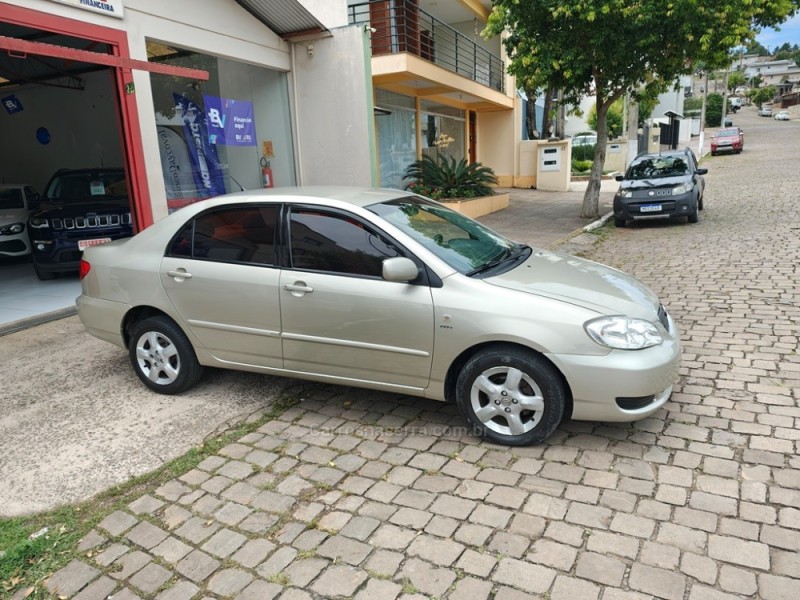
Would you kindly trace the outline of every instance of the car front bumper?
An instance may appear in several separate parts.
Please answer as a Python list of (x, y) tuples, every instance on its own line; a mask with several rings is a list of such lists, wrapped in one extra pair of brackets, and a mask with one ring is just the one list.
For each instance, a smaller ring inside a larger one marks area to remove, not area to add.
[(666, 403), (677, 379), (681, 355), (681, 344), (677, 335), (657, 346), (636, 351), (614, 350), (604, 356), (564, 355), (552, 355), (548, 357), (559, 367), (567, 380), (573, 395), (573, 406), (572, 419), (579, 420), (622, 422), (637, 420), (650, 415)]
[[(692, 191), (683, 194), (668, 196), (622, 198), (615, 195), (613, 206), (614, 218), (624, 220), (643, 220), (676, 218), (693, 214), (697, 209)], [(647, 207), (659, 207), (658, 210)]]

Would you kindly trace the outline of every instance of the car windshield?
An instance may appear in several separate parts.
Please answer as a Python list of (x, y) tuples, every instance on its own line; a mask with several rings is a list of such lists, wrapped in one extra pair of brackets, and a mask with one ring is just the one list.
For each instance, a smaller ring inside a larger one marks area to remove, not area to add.
[(688, 165), (685, 159), (680, 156), (649, 156), (632, 164), (629, 169), (626, 178), (634, 180), (664, 178), (682, 176), (688, 174)]
[(127, 198), (127, 191), (124, 171), (83, 171), (66, 173), (54, 177), (49, 184), (46, 195), (48, 201), (65, 202), (117, 198)]
[(0, 189), (0, 210), (20, 209), (24, 208), (24, 201), (21, 189), (12, 188), (10, 189)]
[(410, 196), (378, 204), (372, 205), (367, 208), (401, 230), (459, 272), (466, 274), (475, 274), (486, 271), (504, 261), (518, 256), (522, 247), (471, 219), (438, 203), (415, 196)]
[(717, 132), (717, 137), (730, 137), (737, 136), (739, 135), (738, 130), (734, 129), (724, 129)]

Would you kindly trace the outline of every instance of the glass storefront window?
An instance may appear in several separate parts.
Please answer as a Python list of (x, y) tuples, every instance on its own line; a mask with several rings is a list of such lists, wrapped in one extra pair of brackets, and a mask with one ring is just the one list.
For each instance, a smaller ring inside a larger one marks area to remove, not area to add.
[(171, 211), (201, 199), (235, 191), (264, 187), (262, 169), (267, 161), (271, 171), (270, 184), (283, 186), (296, 184), (287, 77), (285, 73), (230, 60), (179, 49), (148, 39), (148, 57), (152, 61), (207, 70), (211, 78), (205, 82), (151, 73), (156, 123), (168, 207)]
[(437, 158), (443, 154), (459, 160), (466, 157), (465, 130), (465, 114), (463, 110), (429, 101), (423, 100), (421, 104), (422, 154)]
[(375, 105), (377, 109), (375, 118), (380, 170), (380, 185), (384, 187), (402, 189), (403, 185), (403, 174), (406, 168), (417, 159), (416, 152), (416, 121), (415, 102), (413, 98), (385, 90), (375, 89)]

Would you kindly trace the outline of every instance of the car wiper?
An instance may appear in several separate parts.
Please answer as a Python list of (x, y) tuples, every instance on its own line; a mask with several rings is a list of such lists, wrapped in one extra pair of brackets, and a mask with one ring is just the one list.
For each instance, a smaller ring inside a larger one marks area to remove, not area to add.
[(528, 256), (529, 246), (524, 244), (518, 244), (507, 250), (497, 258), (487, 262), (465, 274), (470, 277), (493, 269), (506, 263), (518, 261), (520, 258), (524, 258)]

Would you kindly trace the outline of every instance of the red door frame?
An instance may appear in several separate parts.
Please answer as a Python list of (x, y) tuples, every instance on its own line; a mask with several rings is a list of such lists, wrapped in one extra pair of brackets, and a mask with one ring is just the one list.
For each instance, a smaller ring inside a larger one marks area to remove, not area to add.
[(2, 21), (108, 44), (112, 51), (111, 56), (118, 57), (125, 66), (114, 66), (114, 75), (118, 100), (117, 119), (121, 137), (126, 168), (134, 227), (136, 231), (146, 228), (153, 223), (152, 205), (147, 182), (140, 122), (134, 94), (126, 92), (126, 84), (133, 84), (132, 70), (128, 65), (132, 64), (125, 30), (104, 27), (11, 5), (0, 2)]

